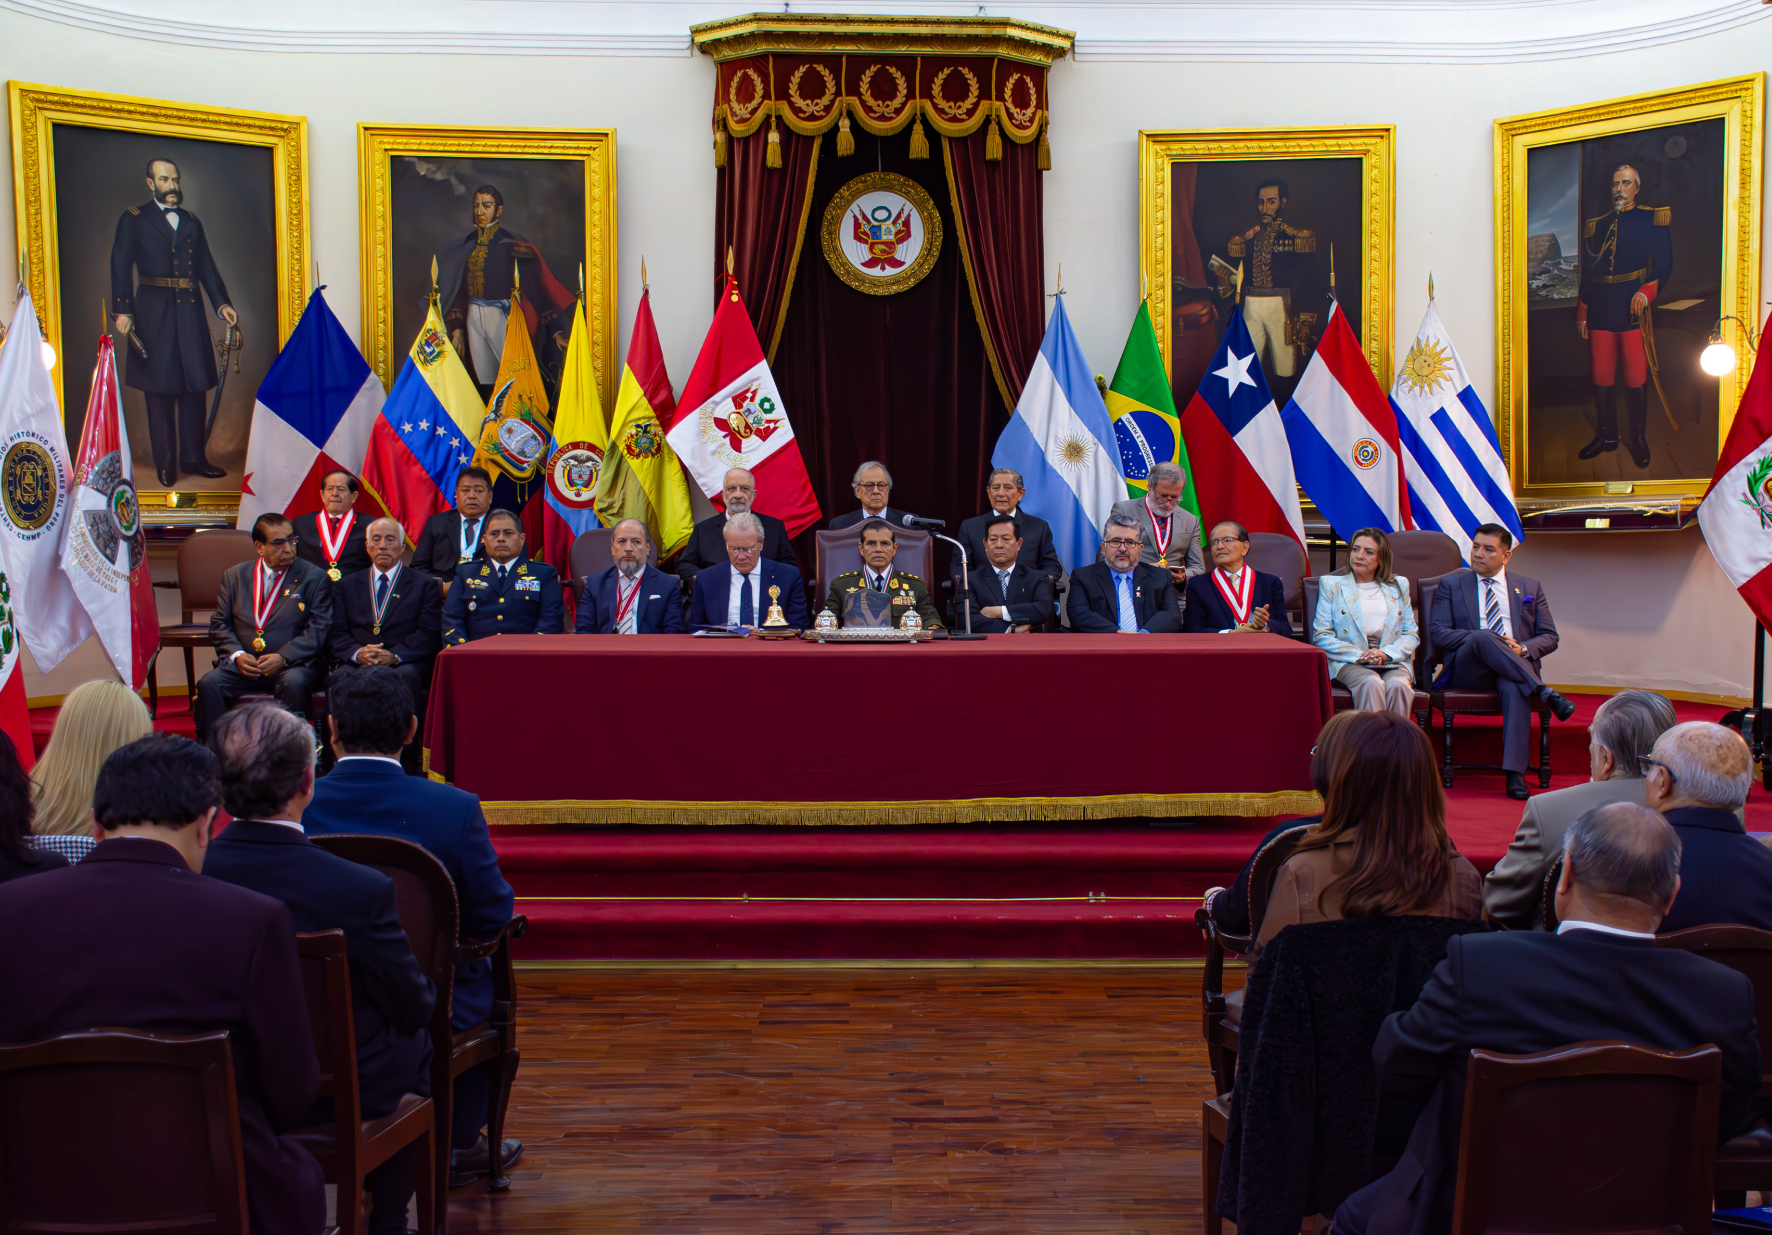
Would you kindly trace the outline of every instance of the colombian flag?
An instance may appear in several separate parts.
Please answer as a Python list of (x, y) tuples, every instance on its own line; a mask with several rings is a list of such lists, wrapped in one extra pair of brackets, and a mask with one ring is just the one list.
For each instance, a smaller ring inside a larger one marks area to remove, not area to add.
[(1147, 302), (1141, 304), (1104, 401), (1114, 425), (1129, 496), (1142, 498), (1148, 490), (1147, 477), (1152, 466), (1162, 461), (1180, 464), (1187, 478), (1180, 506), (1198, 518), (1200, 513), (1193, 475)]
[(409, 353), (409, 363), (403, 368), (372, 429), (363, 466), (362, 484), (404, 528), (409, 541), (415, 542), (427, 519), (452, 507), (457, 474), (474, 458), (485, 412), (474, 384), (447, 338), (434, 294), (423, 326)]
[(543, 512), (545, 559), (564, 574), (568, 571), (571, 545), (581, 533), (602, 526), (595, 511), (595, 495), (609, 437), (591, 354), (591, 341), (582, 300), (575, 307), (554, 422), (553, 440), (545, 470), (545, 504)]
[(674, 414), (676, 403), (665, 367), (647, 292), (643, 292), (617, 396), (606, 465), (602, 470), (595, 501), (595, 513), (608, 527), (627, 517), (645, 522), (661, 561), (676, 553), (687, 541), (694, 527), (687, 484), (681, 463), (666, 438), (664, 427)]

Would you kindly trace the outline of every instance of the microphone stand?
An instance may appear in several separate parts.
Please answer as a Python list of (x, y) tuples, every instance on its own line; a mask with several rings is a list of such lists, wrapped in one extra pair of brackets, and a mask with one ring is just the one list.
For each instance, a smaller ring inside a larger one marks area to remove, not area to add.
[(969, 594), (969, 564), (965, 545), (960, 541), (929, 528), (930, 536), (950, 544), (959, 550), (962, 562), (961, 585), (958, 597), (962, 609), (965, 629), (963, 633), (958, 631), (949, 631), (948, 640), (981, 640), (988, 637), (982, 633), (974, 633), (971, 628)]

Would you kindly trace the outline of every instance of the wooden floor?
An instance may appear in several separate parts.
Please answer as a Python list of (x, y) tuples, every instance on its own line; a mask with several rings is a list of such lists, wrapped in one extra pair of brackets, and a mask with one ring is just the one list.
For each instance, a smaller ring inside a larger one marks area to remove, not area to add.
[(521, 974), (522, 1062), (508, 1132), (528, 1145), (508, 1194), (490, 1197), (476, 1186), (452, 1193), (450, 1231), (522, 1233), (596, 1230), (719, 1235), (892, 1235), (930, 1232), (1164, 1235), (1200, 1231), (1199, 1106), (1211, 1087), (1199, 1031), (1199, 968), (1084, 965), (1075, 967), (928, 969), (527, 969)]

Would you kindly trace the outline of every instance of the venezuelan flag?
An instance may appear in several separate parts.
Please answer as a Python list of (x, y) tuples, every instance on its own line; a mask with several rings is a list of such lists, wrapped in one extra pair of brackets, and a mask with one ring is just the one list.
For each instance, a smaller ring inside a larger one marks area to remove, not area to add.
[(1105, 400), (1115, 431), (1128, 492), (1130, 497), (1142, 497), (1147, 493), (1149, 469), (1159, 462), (1175, 462), (1182, 467), (1187, 477), (1181, 505), (1198, 518), (1198, 500), (1177, 413), (1147, 302), (1140, 306)]

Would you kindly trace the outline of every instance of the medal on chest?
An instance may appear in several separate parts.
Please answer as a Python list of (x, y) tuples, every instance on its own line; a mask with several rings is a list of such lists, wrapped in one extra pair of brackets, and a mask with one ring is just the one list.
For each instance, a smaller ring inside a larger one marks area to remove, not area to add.
[(394, 581), (398, 566), (395, 571), (388, 576), (388, 588), (387, 593), (379, 602), (375, 598), (375, 588), (371, 588), (372, 610), (372, 634), (379, 636), (387, 609), (396, 595), (393, 591)]
[(355, 519), (354, 511), (348, 511), (339, 522), (337, 535), (330, 533), (331, 516), (322, 511), (316, 521), (327, 568), (326, 572), (329, 579), (336, 582), (343, 578), (339, 563)]
[(271, 614), (277, 603), (279, 590), (288, 571), (279, 572), (266, 587), (265, 571), (262, 567), (254, 570), (253, 604), (256, 635), (252, 644), (255, 652), (263, 652), (267, 646), (265, 631)]
[(1160, 526), (1147, 496), (1144, 500), (1144, 505), (1151, 524), (1159, 562), (1165, 561), (1173, 530), (1173, 515), (1165, 517)]

